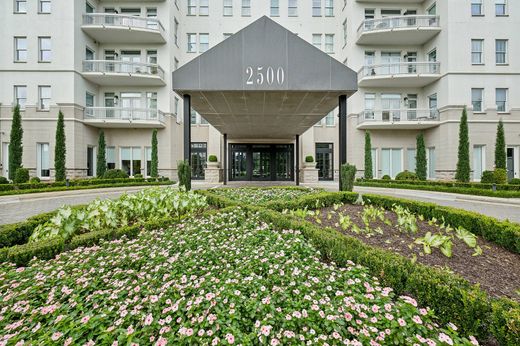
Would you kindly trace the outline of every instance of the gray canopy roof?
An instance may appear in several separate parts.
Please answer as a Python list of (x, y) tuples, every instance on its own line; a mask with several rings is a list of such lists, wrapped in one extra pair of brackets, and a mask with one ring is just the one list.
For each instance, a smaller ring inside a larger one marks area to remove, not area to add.
[(173, 72), (173, 90), (180, 95), (188, 94), (192, 95), (192, 107), (222, 133), (226, 133), (232, 138), (291, 138), (295, 135), (303, 133), (338, 105), (338, 96), (343, 95), (351, 96), (357, 89), (357, 74), (346, 66), (289, 31), (269, 18), (264, 16)]

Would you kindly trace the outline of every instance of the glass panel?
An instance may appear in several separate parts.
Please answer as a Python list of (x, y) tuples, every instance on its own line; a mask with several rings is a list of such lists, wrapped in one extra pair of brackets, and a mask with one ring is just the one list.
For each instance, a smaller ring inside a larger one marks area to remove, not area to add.
[(392, 161), (391, 163), (392, 167), (391, 171), (392, 173), (391, 177), (394, 178), (399, 173), (403, 171), (402, 164), (402, 150), (400, 149), (393, 149), (391, 150), (392, 156)]
[(435, 179), (436, 175), (435, 171), (436, 167), (436, 161), (435, 152), (435, 148), (428, 148), (428, 178), (431, 179)]
[(371, 149), (372, 168), (372, 175), (374, 179), (378, 178), (377, 159), (377, 149)]
[(408, 166), (407, 170), (411, 172), (415, 172), (416, 170), (416, 149), (408, 149), (407, 152), (407, 156)]
[(194, 179), (205, 179), (205, 173), (204, 171), (207, 165), (207, 143), (191, 143), (191, 155), (192, 177)]
[(477, 146), (474, 146), (473, 155), (473, 180), (478, 181), (481, 179), (483, 170), (483, 147), (479, 145), (475, 145)]
[(334, 176), (333, 165), (333, 143), (316, 143), (316, 167), (319, 171), (318, 172), (320, 180), (333, 180)]
[(382, 176), (386, 175), (391, 176), (391, 170), (390, 172), (391, 166), (391, 149), (382, 149), (381, 152), (381, 170)]

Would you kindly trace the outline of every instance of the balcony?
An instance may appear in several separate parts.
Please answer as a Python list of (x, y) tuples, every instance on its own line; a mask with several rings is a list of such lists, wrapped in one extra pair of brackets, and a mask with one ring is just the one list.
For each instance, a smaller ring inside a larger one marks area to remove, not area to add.
[(166, 33), (164, 28), (159, 19), (107, 13), (89, 13), (83, 15), (82, 30), (87, 34), (100, 43), (166, 43)]
[(83, 63), (83, 77), (88, 80), (99, 85), (110, 86), (166, 86), (164, 70), (159, 65), (155, 64), (131, 62), (112, 60), (85, 60)]
[(441, 31), (440, 24), (440, 17), (431, 15), (407, 15), (409, 16), (390, 17), (378, 19), (369, 19), (362, 22), (358, 29), (358, 35), (357, 44), (364, 45), (422, 45), (430, 40)]
[(357, 129), (367, 130), (382, 129), (396, 129), (411, 130), (426, 129), (438, 126), (439, 124), (439, 113), (437, 109), (403, 109), (401, 110), (366, 110), (359, 114)]
[(114, 107), (86, 107), (84, 111), (84, 123), (99, 128), (166, 128), (165, 117), (162, 112), (155, 109), (120, 108)]
[(420, 4), (426, 1), (427, 0), (356, 0), (356, 2), (361, 3), (377, 3), (382, 4), (380, 3), (387, 4)]
[(363, 67), (358, 73), (358, 85), (361, 87), (409, 87), (414, 88), (419, 87), (423, 87), (439, 79), (440, 75), (440, 62), (406, 62), (404, 63), (394, 63), (375, 65), (368, 65)]

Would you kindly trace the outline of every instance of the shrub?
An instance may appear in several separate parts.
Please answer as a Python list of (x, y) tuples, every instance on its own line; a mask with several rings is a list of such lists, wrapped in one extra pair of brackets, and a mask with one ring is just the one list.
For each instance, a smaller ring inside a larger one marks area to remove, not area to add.
[(461, 118), (459, 130), (459, 136), (458, 157), (456, 175), (455, 177), (457, 181), (464, 182), (469, 182), (470, 178), (470, 172), (469, 145), (469, 138), (466, 107), (464, 107)]
[(341, 191), (352, 191), (354, 186), (355, 179), (355, 175), (357, 170), (355, 165), (345, 164), (341, 166)]
[(218, 159), (216, 155), (209, 155), (208, 160), (210, 162), (218, 162)]
[(158, 146), (157, 133), (157, 129), (154, 129), (152, 134), (152, 138), (151, 167), (151, 171), (150, 173), (151, 177), (157, 178), (158, 176)]
[(516, 178), (512, 179), (509, 183), (509, 184), (514, 185), (520, 185), (520, 180), (519, 178)]
[(28, 169), (21, 167), (17, 169), (15, 173), (14, 183), (18, 184), (23, 183), (27, 183), (29, 180), (29, 173)]
[(184, 187), (186, 191), (192, 190), (191, 189), (191, 168), (187, 161), (179, 161), (178, 164), (177, 168), (178, 170), (179, 186)]
[(388, 175), (384, 175), (382, 178), (382, 180), (391, 180), (391, 177)]
[(105, 172), (103, 176), (103, 179), (110, 179), (127, 178), (129, 177), (127, 173), (125, 171), (118, 169), (110, 169)]
[(492, 171), (483, 171), (480, 183), (492, 184), (495, 182), (494, 177), (494, 172)]
[(9, 179), (15, 180), (17, 170), (22, 167), (23, 147), (23, 131), (21, 118), (20, 109), (19, 105), (16, 105), (13, 110), (13, 118), (11, 127), (8, 158), (9, 160), (8, 165), (9, 175)]
[(425, 181), (427, 178), (427, 166), (426, 151), (424, 139), (424, 135), (422, 133), (417, 136), (416, 141), (416, 172), (418, 180)]
[(106, 147), (104, 133), (102, 129), (99, 134), (98, 143), (98, 149), (96, 161), (97, 161), (96, 172), (96, 176), (99, 178), (105, 177), (104, 176), (107, 170), (106, 157)]
[(40, 183), (41, 181), (39, 177), (32, 177), (31, 179), (30, 177), (29, 183), (34, 184)]
[(313, 163), (314, 161), (314, 159), (312, 155), (309, 155), (305, 157), (305, 162), (308, 163)]
[(506, 169), (506, 144), (505, 139), (504, 128), (502, 120), (500, 118), (497, 128), (496, 140), (495, 149), (495, 167), (498, 169)]
[(143, 177), (143, 175), (141, 174), (135, 174), (134, 177), (134, 179), (142, 179)]
[(506, 184), (507, 182), (507, 173), (506, 169), (500, 168), (496, 168), (493, 174), (494, 183), (499, 184)]
[(9, 184), (9, 181), (6, 177), (0, 176), (0, 184)]
[(373, 179), (372, 152), (371, 142), (371, 138), (370, 134), (367, 130), (365, 133), (365, 144), (364, 171), (364, 178), (367, 179)]
[(60, 110), (59, 112), (55, 137), (56, 142), (55, 147), (55, 181), (64, 181), (66, 178), (66, 141), (63, 114)]
[(405, 170), (405, 171), (398, 174), (397, 175), (395, 179), (396, 180), (400, 181), (405, 180), (418, 180), (417, 176), (414, 172), (410, 172)]

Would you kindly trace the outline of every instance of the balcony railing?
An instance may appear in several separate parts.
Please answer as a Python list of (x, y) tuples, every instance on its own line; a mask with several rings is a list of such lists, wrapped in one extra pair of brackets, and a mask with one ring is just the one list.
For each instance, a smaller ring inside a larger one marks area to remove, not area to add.
[(165, 75), (164, 70), (160, 66), (156, 64), (144, 63), (130, 62), (114, 60), (85, 60), (83, 63), (83, 72), (86, 73), (90, 72), (105, 73), (117, 73), (132, 74), (159, 76), (163, 80)]
[(107, 13), (89, 13), (83, 15), (83, 25), (96, 25), (114, 27), (120, 27), (153, 30), (165, 35), (165, 30), (161, 22), (156, 18), (151, 18), (117, 14)]
[(439, 121), (439, 114), (438, 110), (434, 108), (435, 109), (399, 109), (391, 110), (393, 109), (385, 110), (366, 110), (361, 113), (358, 119), (358, 123), (371, 122), (389, 122), (387, 123), (403, 122), (407, 121), (411, 122), (418, 121), (416, 122), (425, 121)]
[(412, 28), (428, 27), (435, 28), (440, 26), (440, 17), (433, 15), (408, 15), (406, 16), (389, 17), (378, 19), (367, 19), (362, 22), (358, 29), (358, 34), (380, 30), (387, 30), (407, 28), (414, 29)]
[(358, 73), (359, 78), (361, 79), (365, 77), (387, 76), (400, 75), (435, 74), (440, 74), (440, 62), (404, 62), (402, 63), (390, 63), (374, 65), (367, 65), (360, 69)]
[(84, 120), (98, 120), (109, 121), (113, 120), (142, 121), (158, 121), (164, 124), (165, 118), (163, 113), (156, 109), (125, 108), (111, 107), (86, 107), (84, 111)]

